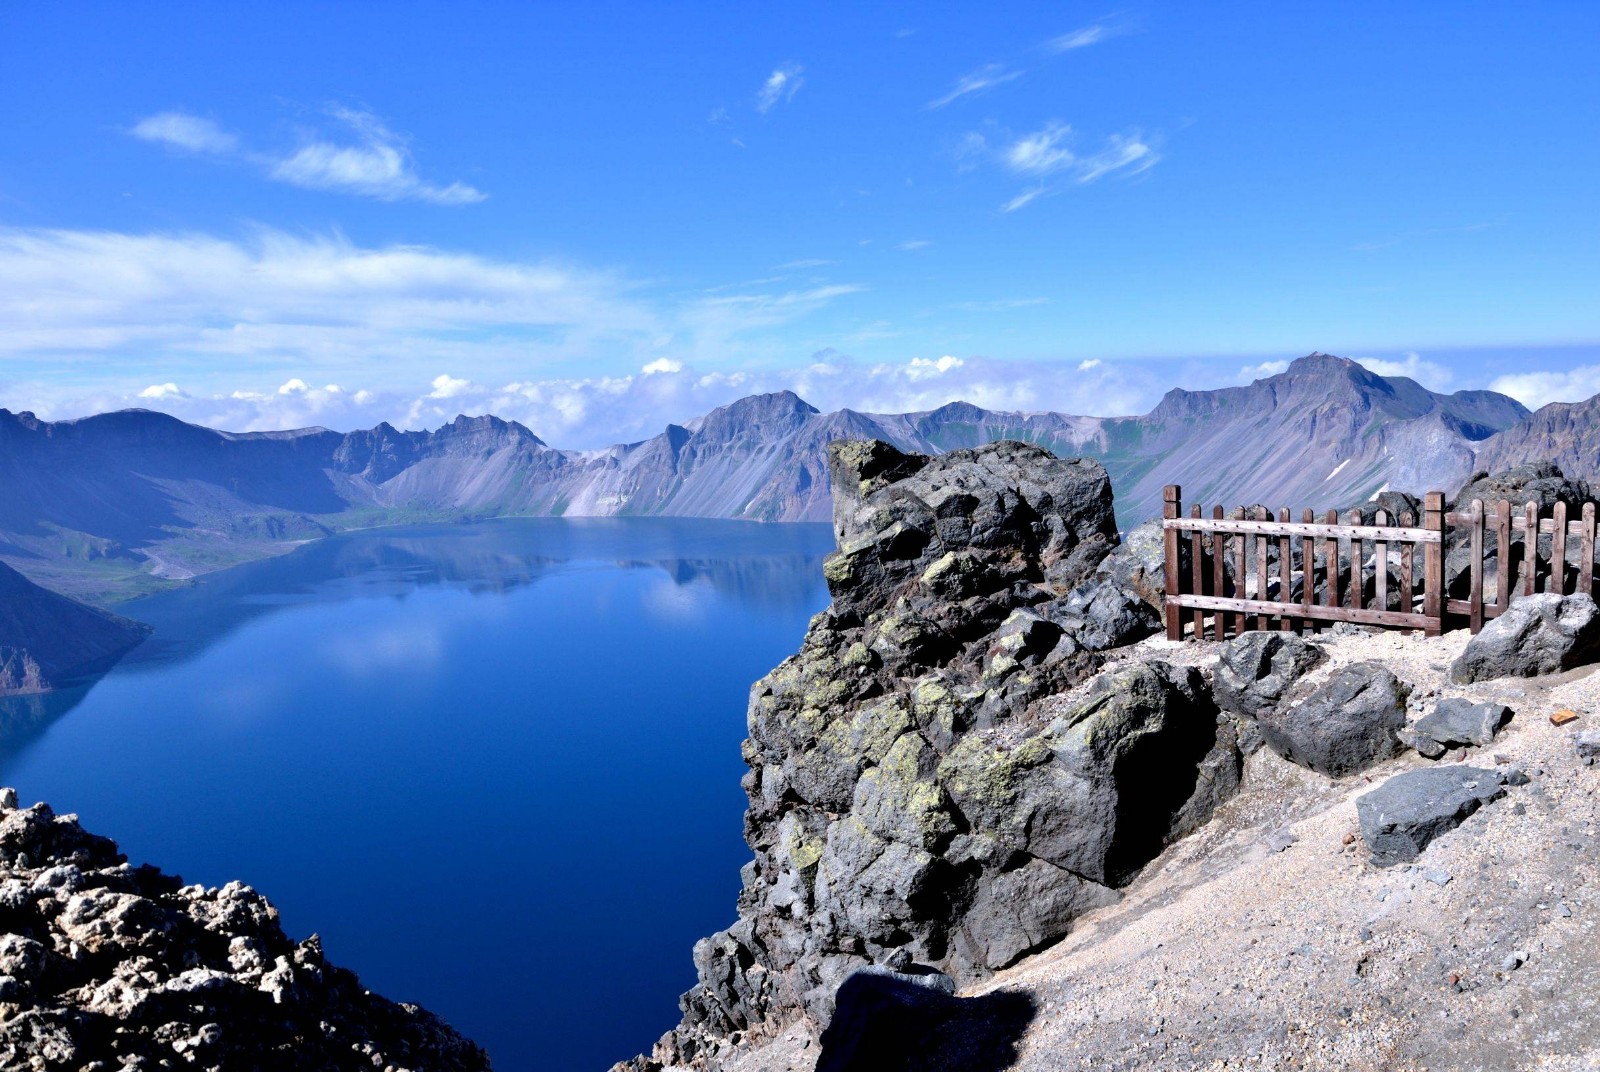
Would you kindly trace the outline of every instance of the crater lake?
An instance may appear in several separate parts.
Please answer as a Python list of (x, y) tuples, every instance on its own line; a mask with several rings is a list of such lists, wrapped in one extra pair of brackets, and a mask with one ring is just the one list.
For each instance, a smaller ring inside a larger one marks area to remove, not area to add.
[(733, 922), (742, 863), (741, 744), (749, 686), (798, 647), (809, 618), (828, 603), (820, 562), (834, 544), (830, 527), (671, 519), (512, 519), (343, 534), (114, 609), (154, 625), (156, 633), (102, 678), (49, 695), (0, 699), (0, 781), (116, 839), (127, 856), (210, 886), (241, 879), (273, 900), (291, 937), (320, 933), (329, 957), (382, 995), (426, 1006), (487, 1049), (497, 1070), (598, 1070), (647, 1049), (677, 1020), (676, 997), (693, 983), (692, 942)]

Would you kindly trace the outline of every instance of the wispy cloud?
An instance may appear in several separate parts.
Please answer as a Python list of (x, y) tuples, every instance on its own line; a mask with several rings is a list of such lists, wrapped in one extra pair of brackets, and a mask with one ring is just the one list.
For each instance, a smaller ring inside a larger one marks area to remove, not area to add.
[(306, 188), (349, 193), (385, 201), (415, 200), (444, 205), (458, 205), (482, 202), (488, 195), (460, 181), (441, 186), (421, 179), (407, 141), (371, 113), (336, 104), (325, 111), (346, 134), (341, 139), (317, 133), (304, 137), (296, 147), (284, 153), (263, 153), (244, 148), (239, 138), (208, 119), (180, 112), (167, 112), (145, 118), (130, 128), (135, 137), (191, 152), (238, 159), (257, 166), (270, 179)]
[(1015, 172), (1042, 175), (1051, 173), (1075, 163), (1076, 156), (1065, 144), (1072, 134), (1070, 126), (1053, 120), (1039, 131), (1022, 136), (1004, 150), (1004, 161)]
[(226, 155), (238, 150), (239, 142), (235, 136), (225, 131), (212, 120), (180, 112), (165, 112), (147, 117), (133, 126), (130, 131), (132, 135), (143, 140), (164, 144), (187, 152)]
[(832, 260), (819, 258), (803, 258), (776, 265), (773, 270), (778, 271), (803, 270), (830, 266), (838, 263)]
[(1108, 136), (1106, 147), (1099, 152), (1081, 159), (1075, 177), (1078, 183), (1089, 183), (1114, 172), (1125, 171), (1129, 175), (1138, 174), (1159, 163), (1160, 155), (1138, 132), (1125, 135), (1115, 134)]
[(897, 244), (896, 248), (902, 251), (913, 252), (922, 250), (932, 247), (932, 241), (921, 239), (909, 239), (901, 242)]
[(1008, 68), (1005, 64), (992, 63), (983, 66), (960, 77), (951, 90), (944, 95), (929, 102), (927, 107), (931, 109), (942, 108), (962, 97), (981, 92), (1021, 77), (1024, 71)]
[(1007, 213), (1016, 211), (1028, 205), (1048, 191), (1046, 186), (1041, 185), (1025, 189), (1002, 204), (1001, 211)]
[(804, 68), (798, 64), (786, 63), (773, 70), (762, 86), (757, 96), (756, 106), (758, 112), (765, 114), (778, 104), (792, 100), (803, 84)]
[(388, 201), (417, 200), (446, 205), (470, 204), (486, 200), (487, 194), (457, 181), (443, 187), (423, 181), (417, 174), (407, 143), (369, 112), (335, 106), (328, 113), (354, 134), (354, 141), (312, 140), (272, 166), (271, 177), (306, 188), (349, 192)]
[[(1042, 178), (1061, 174), (1077, 184), (1089, 184), (1113, 173), (1138, 174), (1154, 166), (1161, 158), (1151, 141), (1138, 132), (1109, 135), (1100, 151), (1084, 155), (1072, 148), (1075, 136), (1071, 127), (1059, 121), (1051, 121), (1040, 130), (1023, 135), (1000, 148), (996, 154), (1001, 164), (1014, 173)], [(1047, 183), (1041, 182), (1021, 191), (1001, 205), (1001, 211), (1010, 213), (1024, 207), (1053, 190)]]
[(1062, 53), (1091, 46), (1128, 32), (1127, 24), (1108, 21), (1103, 21), (1082, 27), (1050, 39), (1044, 43), (1044, 47), (1051, 52)]

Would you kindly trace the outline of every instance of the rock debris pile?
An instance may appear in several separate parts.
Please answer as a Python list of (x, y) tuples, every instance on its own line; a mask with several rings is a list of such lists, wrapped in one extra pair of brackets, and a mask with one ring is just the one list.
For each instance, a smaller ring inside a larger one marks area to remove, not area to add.
[(355, 974), (326, 962), (316, 936), (296, 944), (280, 929), (277, 910), (259, 893), (237, 882), (215, 890), (188, 884), (149, 866), (131, 867), (112, 841), (84, 831), (73, 815), (56, 815), (45, 803), (19, 809), (14, 791), (0, 789), (0, 1068), (126, 1072), (157, 1069), (460, 1072), (489, 1069), (485, 1053), (424, 1009), (387, 1000), (364, 989)]

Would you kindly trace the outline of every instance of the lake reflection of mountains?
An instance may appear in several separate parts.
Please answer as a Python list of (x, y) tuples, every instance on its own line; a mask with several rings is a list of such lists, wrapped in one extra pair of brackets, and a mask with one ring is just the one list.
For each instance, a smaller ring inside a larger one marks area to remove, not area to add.
[[(822, 558), (833, 548), (832, 531), (824, 525), (762, 526), (744, 522), (630, 518), (626, 519), (512, 519), (464, 525), (362, 531), (317, 541), (283, 556), (208, 575), (192, 586), (127, 604), (118, 609), (155, 627), (154, 635), (126, 656), (114, 673), (131, 675), (192, 658), (253, 620), (289, 607), (375, 597), (405, 598), (414, 591), (435, 586), (459, 587), (476, 594), (508, 593), (556, 573), (585, 568), (658, 570), (678, 588), (704, 587), (719, 597), (762, 611), (782, 612), (812, 604), (820, 579)], [(95, 685), (91, 682), (46, 695), (0, 698), (0, 758), (14, 755), (78, 705)]]

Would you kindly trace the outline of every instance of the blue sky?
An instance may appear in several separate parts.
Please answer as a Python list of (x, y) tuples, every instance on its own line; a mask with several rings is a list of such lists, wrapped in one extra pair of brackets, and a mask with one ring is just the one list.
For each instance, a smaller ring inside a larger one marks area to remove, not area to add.
[(821, 407), (918, 408), (962, 397), (990, 406), (1100, 413), (1144, 411), (1168, 387), (1240, 383), (1312, 349), (1344, 354), (1444, 389), (1498, 385), (1533, 405), (1600, 392), (1600, 80), (1593, 61), (1600, 5), (889, 5), (446, 4), (0, 5), (0, 405), (60, 418), (133, 403), (228, 427), (432, 425), (457, 412), (497, 411), (566, 446), (636, 438), (750, 391), (792, 386)]

